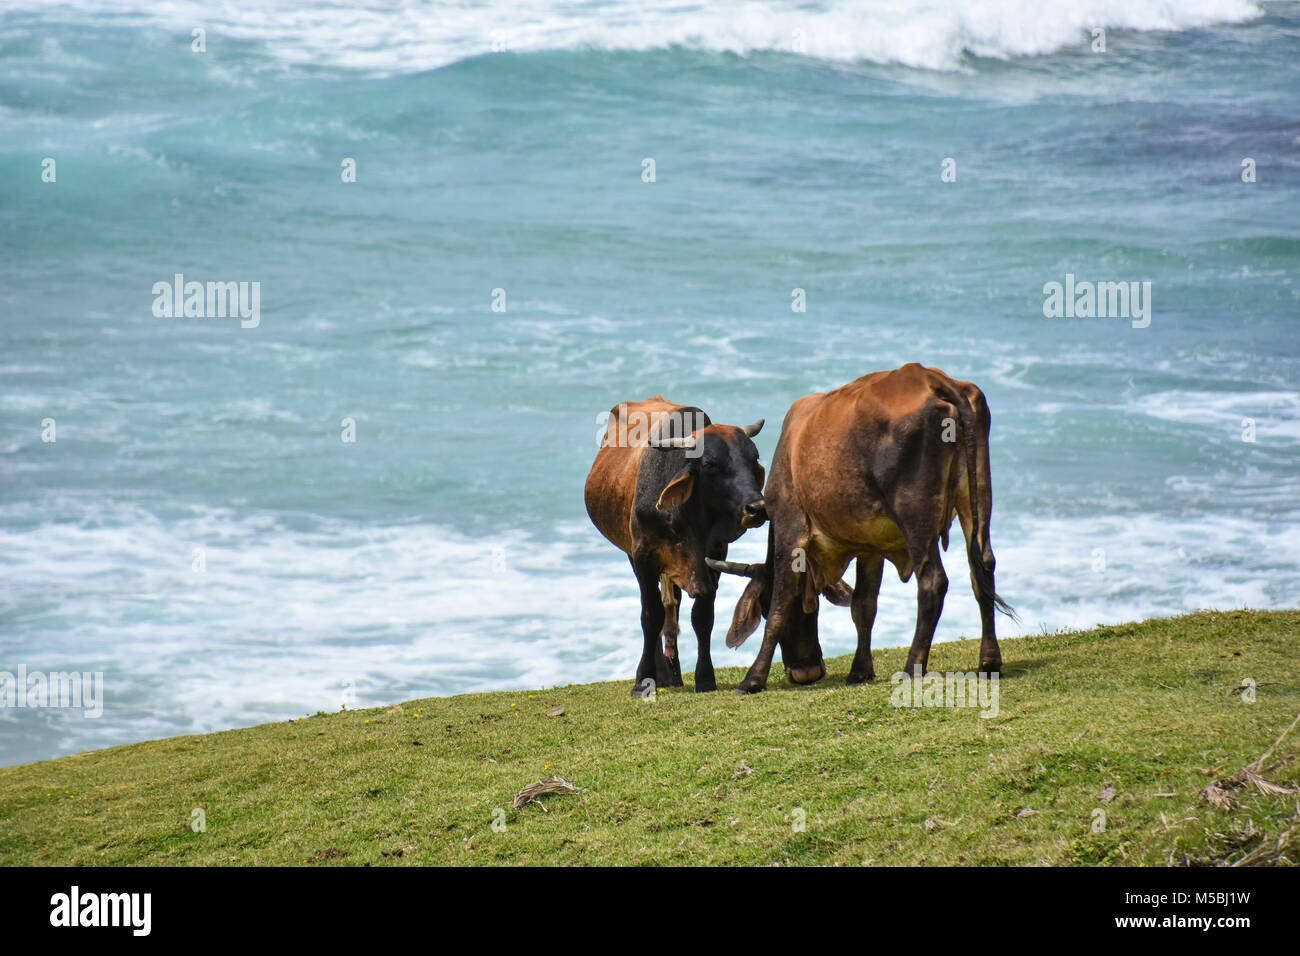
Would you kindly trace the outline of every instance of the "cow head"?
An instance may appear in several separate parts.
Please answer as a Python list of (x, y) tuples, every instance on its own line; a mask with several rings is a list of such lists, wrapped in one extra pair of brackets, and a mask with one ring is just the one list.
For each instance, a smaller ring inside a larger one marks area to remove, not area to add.
[(655, 504), (656, 511), (672, 524), (678, 535), (688, 538), (695, 545), (692, 564), (698, 566), (699, 577), (713, 588), (713, 577), (705, 572), (704, 558), (709, 554), (725, 553), (725, 546), (740, 537), (747, 529), (761, 526), (767, 518), (763, 490), (765, 472), (752, 438), (758, 434), (764, 423), (760, 420), (749, 426), (710, 425), (684, 436), (653, 439), (648, 444), (672, 456), (663, 458), (666, 480)]

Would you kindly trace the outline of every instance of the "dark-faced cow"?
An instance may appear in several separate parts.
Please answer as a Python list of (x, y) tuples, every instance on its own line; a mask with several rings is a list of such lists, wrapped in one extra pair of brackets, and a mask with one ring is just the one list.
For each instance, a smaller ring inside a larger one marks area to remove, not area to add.
[(737, 605), (726, 643), (735, 648), (767, 617), (763, 643), (738, 692), (751, 694), (765, 688), (775, 648), (780, 645), (787, 673), (794, 683), (812, 683), (826, 674), (817, 631), (818, 593), (834, 593), (850, 561), (858, 560), (851, 604), (859, 642), (847, 682), (858, 683), (875, 678), (869, 645), (884, 562), (893, 564), (903, 582), (915, 574), (918, 582), (918, 617), (906, 666), (908, 673), (924, 672), (948, 583), (939, 552), (946, 548), (953, 517), (959, 518), (966, 541), (971, 580), (981, 613), (980, 671), (999, 672), (1002, 664), (994, 626), (994, 610), (1013, 613), (994, 590), (995, 560), (988, 534), (992, 500), (988, 443), (990, 413), (983, 393), (972, 383), (954, 380), (940, 370), (911, 363), (897, 370), (872, 373), (830, 392), (797, 399), (786, 415), (764, 495), (770, 522), (767, 561), (755, 566), (713, 565), (720, 570), (739, 570), (752, 578)]
[(585, 503), (591, 520), (604, 536), (628, 555), (640, 586), (643, 648), (633, 693), (644, 693), (647, 679), (659, 686), (682, 686), (677, 648), (678, 610), (682, 590), (695, 600), (690, 618), (699, 643), (695, 691), (716, 690), (710, 647), (718, 573), (706, 566), (706, 558), (725, 559), (728, 546), (748, 528), (761, 525), (766, 518), (762, 493), (764, 470), (752, 439), (762, 427), (762, 420), (745, 427), (712, 424), (707, 415), (697, 407), (677, 405), (657, 395), (644, 401), (619, 404), (611, 411), (601, 445), (585, 485)]

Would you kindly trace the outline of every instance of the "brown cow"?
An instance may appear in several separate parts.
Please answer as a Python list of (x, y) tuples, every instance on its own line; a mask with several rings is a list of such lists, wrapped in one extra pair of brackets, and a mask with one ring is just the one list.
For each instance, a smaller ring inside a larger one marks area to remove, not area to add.
[(762, 495), (764, 472), (752, 439), (764, 425), (762, 420), (745, 427), (713, 424), (699, 407), (677, 405), (657, 395), (642, 402), (622, 403), (611, 410), (601, 445), (584, 488), (588, 515), (604, 536), (628, 555), (641, 589), (643, 649), (632, 693), (645, 693), (647, 680), (662, 686), (682, 686), (681, 671), (677, 653), (678, 609), (682, 590), (694, 599), (691, 618), (698, 645), (695, 691), (716, 690), (710, 647), (718, 573), (706, 566), (706, 558), (725, 559), (728, 545), (749, 528), (761, 525), (766, 517)]
[[(982, 617), (980, 670), (998, 673), (1002, 663), (994, 625), (994, 610), (1014, 613), (994, 591), (995, 560), (988, 534), (992, 500), (988, 445), (990, 413), (982, 391), (972, 383), (954, 380), (940, 370), (913, 363), (896, 370), (871, 373), (833, 391), (805, 396), (794, 403), (785, 418), (765, 493), (770, 524), (767, 562), (747, 569), (752, 579), (736, 606), (727, 646), (739, 646), (767, 615), (763, 645), (737, 692), (754, 693), (765, 688), (775, 647), (780, 644), (788, 675), (796, 683), (812, 683), (826, 674), (817, 631), (818, 594), (836, 587), (851, 560), (858, 559), (851, 605), (859, 641), (847, 683), (858, 683), (875, 678), (869, 646), (885, 559), (892, 563), (904, 581), (917, 574), (919, 615), (906, 666), (909, 673), (924, 672), (948, 582), (940, 556), (940, 545), (946, 550), (951, 522), (956, 515), (966, 537), (971, 579)], [(714, 565), (718, 570), (737, 570), (737, 566)]]

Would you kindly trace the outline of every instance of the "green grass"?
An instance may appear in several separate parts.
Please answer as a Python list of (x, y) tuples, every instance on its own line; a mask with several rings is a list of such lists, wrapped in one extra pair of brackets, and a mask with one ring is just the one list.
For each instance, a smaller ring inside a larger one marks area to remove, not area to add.
[[(1215, 810), (1198, 793), (1264, 754), (1300, 711), (1300, 612), (1231, 611), (1005, 641), (999, 715), (989, 720), (973, 708), (894, 709), (888, 676), (903, 665), (905, 648), (876, 651), (876, 683), (846, 688), (849, 657), (828, 660), (829, 676), (813, 687), (790, 687), (777, 664), (768, 691), (752, 698), (732, 695), (743, 669), (719, 669), (719, 693), (695, 695), (687, 685), (646, 702), (628, 695), (631, 681), (443, 698), (109, 749), (0, 771), (0, 862), (10, 865), (451, 864), (1149, 864), (1295, 861), (1295, 849), (1275, 849), (1297, 827), (1299, 797), (1238, 789), (1232, 809)], [(1299, 727), (1266, 762), (1263, 776), (1282, 787), (1300, 786)], [(932, 671), (971, 670), (978, 664), (976, 641), (935, 645)], [(583, 789), (512, 810), (518, 789), (555, 774)], [(1257, 681), (1256, 702), (1243, 701), (1242, 679)], [(206, 812), (206, 832), (190, 828), (195, 807)], [(1094, 833), (1095, 810), (1105, 812), (1105, 829)]]

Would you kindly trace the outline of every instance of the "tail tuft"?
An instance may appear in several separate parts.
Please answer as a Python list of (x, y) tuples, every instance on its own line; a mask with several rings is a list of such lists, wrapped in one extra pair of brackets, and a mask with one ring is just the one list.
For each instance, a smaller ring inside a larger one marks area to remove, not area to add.
[[(997, 611), (1011, 618), (1015, 623), (1021, 623), (1018, 615), (1012, 606), (1003, 599), (994, 589), (992, 578), (983, 561), (982, 548), (976, 539), (971, 541), (968, 551), (969, 564), (977, 587), (981, 594), (991, 597), (994, 606)], [(976, 534), (972, 536), (973, 540), (977, 538)]]

